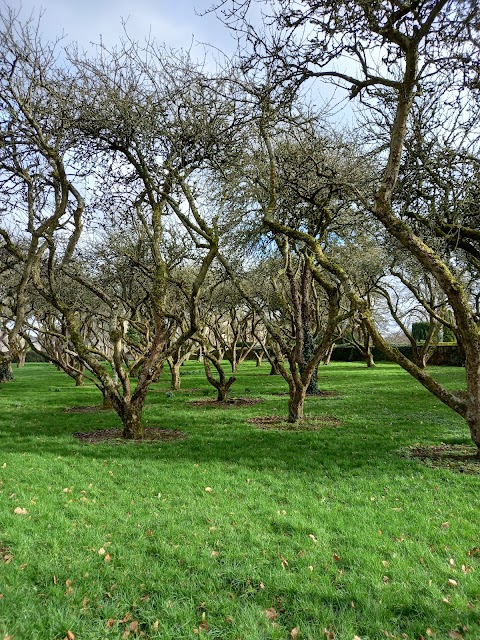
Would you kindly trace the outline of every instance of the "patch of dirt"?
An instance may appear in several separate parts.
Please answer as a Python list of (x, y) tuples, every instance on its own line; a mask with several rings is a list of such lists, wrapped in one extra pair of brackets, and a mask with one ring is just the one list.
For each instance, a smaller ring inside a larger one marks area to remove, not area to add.
[(186, 439), (187, 435), (184, 432), (170, 429), (155, 428), (145, 428), (145, 436), (143, 440), (136, 440), (124, 439), (122, 436), (122, 429), (118, 428), (112, 428), (88, 432), (76, 432), (71, 435), (85, 443), (94, 444), (154, 444), (160, 442), (167, 442)]
[(472, 444), (445, 444), (443, 443), (439, 445), (425, 446), (412, 446), (402, 450), (401, 454), (406, 457), (418, 459), (426, 465), (430, 467), (441, 468), (445, 468), (455, 472), (480, 475), (480, 457), (478, 449)]
[(75, 406), (73, 407), (67, 408), (63, 411), (66, 413), (96, 413), (110, 410), (109, 409), (105, 409), (101, 406)]
[(262, 416), (249, 419), (247, 423), (254, 424), (260, 429), (267, 430), (304, 431), (318, 431), (327, 428), (334, 428), (342, 425), (341, 421), (334, 417), (330, 416), (309, 416), (305, 417), (299, 422), (294, 424), (287, 422), (286, 417), (277, 415), (273, 416)]
[(217, 401), (216, 399), (206, 398), (189, 402), (190, 405), (199, 407), (204, 406), (208, 406), (226, 409), (234, 407), (249, 406), (255, 405), (264, 402), (264, 398), (256, 398), (236, 397), (234, 398), (228, 398), (226, 401), (222, 402)]

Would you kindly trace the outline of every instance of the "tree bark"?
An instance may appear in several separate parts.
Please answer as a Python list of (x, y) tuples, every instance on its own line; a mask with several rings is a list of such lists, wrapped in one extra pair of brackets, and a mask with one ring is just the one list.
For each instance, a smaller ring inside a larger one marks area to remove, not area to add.
[(375, 363), (373, 355), (370, 349), (367, 352), (366, 356), (367, 362), (367, 368), (373, 368), (376, 366)]
[(25, 364), (26, 360), (27, 350), (23, 349), (18, 353), (17, 368), (23, 368)]
[(124, 410), (121, 416), (123, 425), (122, 438), (129, 439), (142, 440), (144, 437), (144, 428), (142, 422), (142, 407), (139, 407), (134, 404), (130, 403), (125, 405)]
[(12, 365), (11, 360), (4, 359), (0, 364), (0, 383), (9, 382), (13, 380), (13, 376)]
[(173, 364), (169, 363), (171, 374), (171, 384), (170, 389), (174, 391), (180, 390), (181, 382), (180, 372), (181, 362), (174, 362)]
[(306, 395), (306, 388), (302, 386), (296, 386), (290, 390), (290, 397), (288, 403), (288, 423), (296, 423), (300, 421), (304, 416), (304, 406)]

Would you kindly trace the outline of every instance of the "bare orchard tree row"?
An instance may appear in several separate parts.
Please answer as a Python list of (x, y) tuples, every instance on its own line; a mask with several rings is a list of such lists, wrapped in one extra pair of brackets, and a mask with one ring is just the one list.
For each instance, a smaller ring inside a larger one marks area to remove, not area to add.
[[(222, 400), (233, 382), (224, 372), (220, 356), (229, 355), (233, 375), (240, 360), (260, 347), (289, 385), (288, 420), (302, 419), (306, 394), (319, 392), (315, 373), (339, 339), (349, 340), (369, 357), (372, 342), (466, 420), (473, 440), (480, 448), (480, 318), (478, 206), (478, 14), (475, 2), (446, 0), (379, 3), (312, 0), (299, 4), (286, 0), (266, 2), (269, 28), (262, 30), (248, 22), (252, 1), (224, 3), (222, 15), (241, 40), (239, 59), (210, 74), (181, 52), (168, 51), (151, 40), (142, 45), (127, 39), (111, 52), (100, 45), (94, 55), (80, 55), (74, 47), (60, 52), (60, 43), (44, 44), (36, 22), (19, 23), (14, 11), (2, 10), (0, 32), (0, 239), (0, 258), (8, 295), (2, 313), (8, 365), (28, 341), (76, 378), (89, 375), (122, 419), (125, 437), (143, 437), (142, 412), (148, 390), (168, 362), (176, 388), (182, 361), (201, 348), (207, 374)], [(308, 107), (300, 96), (305, 83), (331, 82), (359, 105), (359, 127), (349, 133), (327, 123), (327, 114)], [(445, 330), (454, 336), (465, 357), (467, 394), (446, 390), (425, 368), (433, 345)], [(410, 359), (386, 341), (384, 328), (395, 321), (414, 348)], [(409, 327), (414, 318), (429, 322), (428, 339), (419, 347)], [(356, 62), (342, 71), (347, 58)]]

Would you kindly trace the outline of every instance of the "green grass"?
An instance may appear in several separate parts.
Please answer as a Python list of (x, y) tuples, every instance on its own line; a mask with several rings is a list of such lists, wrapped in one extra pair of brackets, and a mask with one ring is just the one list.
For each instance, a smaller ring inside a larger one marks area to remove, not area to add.
[[(10, 635), (16, 640), (62, 640), (69, 630), (79, 640), (146, 637), (177, 640), (197, 637), (246, 640), (287, 639), (298, 626), (301, 639), (371, 640), (426, 637), (447, 638), (452, 630), (471, 640), (480, 638), (480, 556), (467, 554), (480, 544), (479, 511), (479, 477), (426, 466), (397, 454), (400, 448), (416, 443), (469, 442), (464, 421), (443, 406), (396, 366), (386, 364), (369, 371), (359, 364), (334, 363), (320, 370), (320, 387), (339, 392), (337, 396), (307, 400), (307, 413), (334, 416), (343, 421), (340, 427), (308, 432), (262, 431), (247, 423), (248, 417), (286, 412), (286, 399), (271, 394), (287, 388), (281, 378), (269, 376), (268, 364), (259, 369), (245, 362), (232, 389), (234, 395), (263, 396), (264, 404), (227, 409), (191, 407), (187, 400), (203, 397), (208, 388), (197, 362), (189, 362), (180, 393), (168, 394), (167, 376), (151, 390), (145, 412), (146, 425), (184, 430), (187, 440), (153, 445), (85, 445), (70, 434), (118, 425), (115, 413), (66, 414), (65, 407), (100, 404), (100, 394), (93, 386), (78, 387), (50, 365), (33, 364), (15, 372), (17, 381), (0, 387), (0, 570), (0, 639)], [(444, 383), (457, 390), (465, 385), (462, 369), (432, 369)], [(16, 506), (28, 510), (26, 515), (14, 514)]]

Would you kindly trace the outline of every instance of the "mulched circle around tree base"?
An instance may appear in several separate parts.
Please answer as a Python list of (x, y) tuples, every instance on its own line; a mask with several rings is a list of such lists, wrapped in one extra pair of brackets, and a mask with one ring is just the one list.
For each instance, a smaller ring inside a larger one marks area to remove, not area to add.
[(419, 460), (429, 467), (442, 468), (448, 469), (455, 472), (480, 475), (480, 459), (479, 450), (474, 445), (466, 444), (447, 444), (443, 443), (439, 445), (427, 446), (411, 446), (401, 450), (401, 455), (408, 458), (413, 458)]
[(225, 409), (234, 407), (249, 406), (255, 405), (264, 402), (264, 399), (260, 398), (253, 398), (238, 397), (234, 398), (228, 398), (226, 401), (222, 402), (217, 401), (216, 399), (206, 398), (199, 400), (189, 401), (189, 404), (193, 406), (200, 407), (205, 406), (221, 408)]
[(96, 413), (107, 411), (110, 409), (106, 409), (101, 406), (75, 406), (68, 408), (64, 409), (65, 413)]
[(122, 437), (122, 428), (110, 428), (91, 432), (78, 432), (71, 434), (76, 438), (83, 442), (90, 444), (155, 444), (159, 442), (167, 442), (186, 439), (186, 433), (176, 430), (157, 428), (145, 428), (144, 432), (145, 436), (143, 440), (136, 440), (126, 439)]
[(305, 417), (297, 423), (289, 423), (284, 416), (262, 416), (249, 419), (247, 422), (251, 424), (255, 424), (258, 429), (267, 430), (303, 431), (318, 431), (327, 428), (334, 428), (342, 425), (341, 421), (331, 416), (309, 416)]

